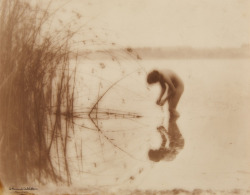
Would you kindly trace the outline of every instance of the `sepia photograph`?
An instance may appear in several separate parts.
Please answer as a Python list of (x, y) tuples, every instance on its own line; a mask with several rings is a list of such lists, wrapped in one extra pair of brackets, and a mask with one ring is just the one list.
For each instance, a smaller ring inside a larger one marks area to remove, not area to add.
[(0, 0), (0, 195), (237, 195), (250, 195), (250, 59), (250, 1), (246, 0), (113, 0)]

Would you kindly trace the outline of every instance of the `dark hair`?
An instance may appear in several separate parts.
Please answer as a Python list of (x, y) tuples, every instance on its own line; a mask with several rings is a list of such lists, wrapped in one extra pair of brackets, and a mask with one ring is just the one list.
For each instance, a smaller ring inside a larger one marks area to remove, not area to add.
[(158, 71), (156, 70), (154, 70), (148, 74), (147, 79), (147, 83), (151, 84), (154, 83), (158, 82), (159, 80), (159, 76), (160, 76)]
[(158, 162), (163, 159), (168, 161), (172, 161), (176, 157), (176, 153), (175, 152), (170, 150), (166, 148), (159, 148), (161, 149), (154, 150), (150, 149), (148, 152), (148, 156), (151, 161)]

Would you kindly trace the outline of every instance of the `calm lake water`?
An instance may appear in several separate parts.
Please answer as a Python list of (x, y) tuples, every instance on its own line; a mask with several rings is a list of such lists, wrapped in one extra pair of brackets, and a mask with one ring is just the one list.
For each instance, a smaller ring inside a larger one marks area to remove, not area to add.
[[(74, 139), (79, 150), (75, 152), (75, 147), (72, 143), (72, 150), (69, 155), (73, 163), (71, 167), (74, 186), (88, 187), (89, 186), (130, 189), (168, 189), (177, 188), (192, 189), (196, 188), (209, 189), (249, 189), (250, 169), (249, 137), (250, 122), (249, 118), (250, 112), (250, 93), (249, 60), (207, 60), (150, 60), (146, 61), (122, 60), (118, 62), (101, 60), (79, 61), (77, 72), (77, 98), (76, 109), (79, 113), (80, 119), (77, 120), (77, 134)], [(154, 163), (148, 159), (147, 153), (150, 148), (159, 148), (162, 139), (156, 129), (160, 125), (168, 126), (169, 114), (167, 110), (167, 105), (160, 107), (155, 104), (161, 88), (157, 85), (148, 86), (146, 82), (146, 74), (154, 68), (159, 69), (172, 69), (184, 80), (185, 88), (177, 109), (180, 114), (177, 124), (185, 141), (185, 146), (173, 161)], [(92, 121), (87, 117), (92, 108), (91, 115)], [(83, 158), (78, 161), (81, 152)]]

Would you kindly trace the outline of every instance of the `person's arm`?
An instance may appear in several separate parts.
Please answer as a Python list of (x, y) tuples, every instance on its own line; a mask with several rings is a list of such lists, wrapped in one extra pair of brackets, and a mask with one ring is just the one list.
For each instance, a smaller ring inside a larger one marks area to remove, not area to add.
[(158, 128), (157, 126), (157, 129), (160, 134), (162, 139), (161, 148), (164, 148), (166, 146), (167, 140), (166, 136), (165, 136), (164, 132), (167, 132), (165, 128), (163, 126), (159, 126)]
[(161, 99), (163, 96), (166, 90), (166, 86), (164, 82), (164, 80), (163, 82), (161, 78), (160, 81), (159, 80), (161, 87), (161, 92), (159, 97), (156, 103), (159, 105), (160, 105)]

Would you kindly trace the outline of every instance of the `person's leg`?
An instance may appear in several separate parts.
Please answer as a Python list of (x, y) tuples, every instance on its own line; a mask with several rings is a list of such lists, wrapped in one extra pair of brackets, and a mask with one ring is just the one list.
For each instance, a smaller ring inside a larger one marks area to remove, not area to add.
[(178, 89), (180, 90), (177, 90), (175, 94), (169, 99), (169, 109), (170, 113), (178, 116), (179, 115), (177, 111), (176, 110), (177, 105), (183, 92), (183, 89)]
[(169, 133), (169, 147), (173, 149), (178, 152), (179, 151), (182, 149), (183, 149), (184, 145), (184, 139), (176, 122), (176, 118), (171, 118), (170, 116), (169, 123), (169, 127), (168, 125)]
[(179, 101), (180, 97), (180, 95), (178, 94), (176, 94), (170, 98), (169, 101), (169, 110), (175, 110)]

